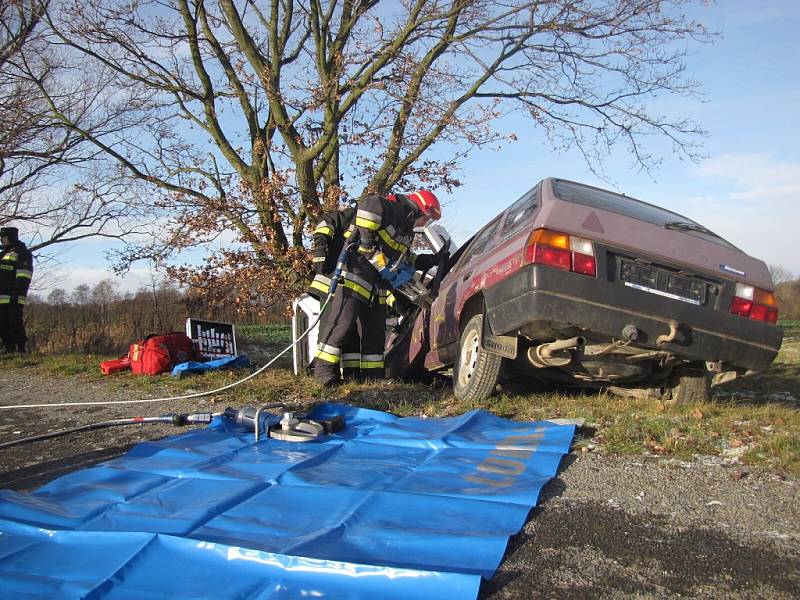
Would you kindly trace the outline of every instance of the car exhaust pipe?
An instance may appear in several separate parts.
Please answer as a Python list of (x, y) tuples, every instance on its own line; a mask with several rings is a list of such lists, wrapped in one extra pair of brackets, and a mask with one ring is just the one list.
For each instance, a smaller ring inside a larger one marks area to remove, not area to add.
[(571, 362), (572, 358), (571, 350), (582, 349), (586, 342), (586, 338), (578, 336), (569, 339), (559, 340), (552, 342), (529, 348), (527, 352), (528, 359), (535, 367), (539, 368), (556, 367), (565, 366)]

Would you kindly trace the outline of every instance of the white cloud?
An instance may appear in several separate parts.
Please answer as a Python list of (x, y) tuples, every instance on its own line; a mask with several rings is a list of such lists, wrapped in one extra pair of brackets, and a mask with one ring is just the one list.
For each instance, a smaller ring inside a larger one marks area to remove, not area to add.
[(800, 254), (796, 247), (797, 230), (800, 225), (800, 163), (781, 161), (768, 153), (754, 154), (734, 154), (722, 155), (705, 161), (693, 170), (693, 174), (703, 179), (711, 180), (720, 187), (720, 194), (702, 197), (702, 202), (693, 203), (689, 216), (711, 228), (746, 252), (770, 264), (779, 265), (800, 276)]
[(706, 160), (693, 169), (694, 173), (702, 177), (720, 180), (744, 189), (742, 191), (757, 197), (759, 190), (763, 196), (768, 196), (770, 191), (775, 191), (780, 195), (791, 192), (796, 194), (800, 188), (800, 163), (782, 162), (766, 152), (754, 154), (726, 154)]

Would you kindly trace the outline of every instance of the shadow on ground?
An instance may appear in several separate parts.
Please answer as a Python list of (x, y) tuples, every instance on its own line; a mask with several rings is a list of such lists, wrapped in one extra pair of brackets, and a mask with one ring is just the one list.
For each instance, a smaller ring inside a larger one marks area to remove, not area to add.
[(800, 371), (797, 364), (775, 363), (766, 370), (756, 374), (738, 379), (728, 384), (722, 385), (714, 389), (715, 401), (723, 403), (733, 403), (739, 405), (762, 405), (768, 402), (772, 404), (778, 404), (793, 408), (800, 408)]
[(504, 561), (493, 579), (482, 583), (479, 597), (512, 599), (545, 598), (643, 597), (664, 598), (681, 596), (700, 597), (794, 597), (800, 587), (800, 561), (768, 548), (745, 545), (720, 530), (674, 527), (666, 515), (637, 515), (594, 501), (550, 502), (563, 493), (564, 483), (556, 478), (543, 490), (542, 503), (533, 512), (523, 532), (511, 538)]

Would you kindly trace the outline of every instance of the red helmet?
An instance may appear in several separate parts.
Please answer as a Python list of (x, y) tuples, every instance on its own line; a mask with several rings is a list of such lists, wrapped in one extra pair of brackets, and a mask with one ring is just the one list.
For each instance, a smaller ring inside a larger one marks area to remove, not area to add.
[(432, 191), (426, 190), (418, 190), (407, 196), (418, 207), (421, 212), (429, 217), (433, 220), (437, 220), (441, 218), (441, 207), (439, 201)]

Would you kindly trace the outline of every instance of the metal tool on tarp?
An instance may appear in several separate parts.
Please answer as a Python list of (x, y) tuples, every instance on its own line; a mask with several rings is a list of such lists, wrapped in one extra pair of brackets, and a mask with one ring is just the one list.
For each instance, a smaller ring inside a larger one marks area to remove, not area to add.
[(259, 441), (261, 433), (266, 431), (268, 437), (282, 441), (293, 442), (305, 442), (312, 441), (342, 430), (345, 425), (344, 416), (339, 416), (317, 421), (304, 416), (300, 416), (292, 411), (285, 411), (280, 415), (263, 411), (267, 408), (283, 407), (283, 404), (271, 404), (258, 407), (244, 406), (237, 409), (230, 407), (226, 408), (222, 416), (254, 432), (256, 441)]

